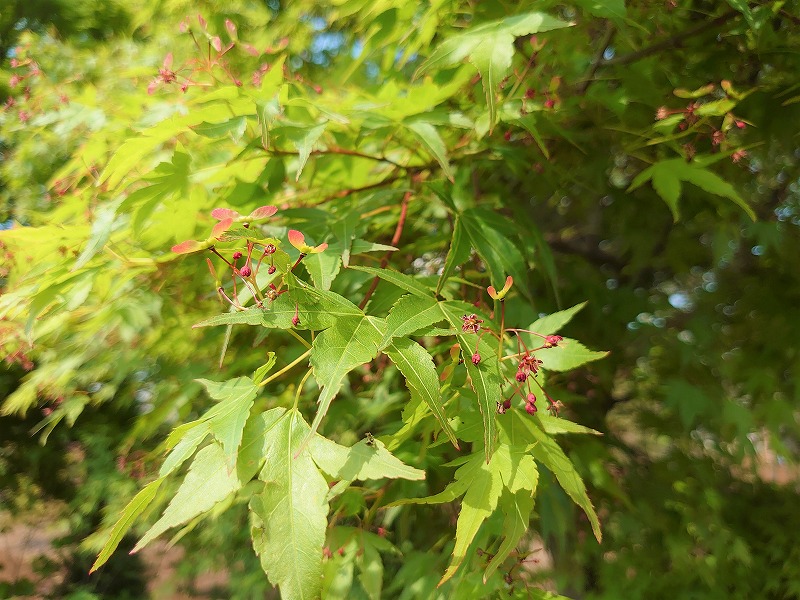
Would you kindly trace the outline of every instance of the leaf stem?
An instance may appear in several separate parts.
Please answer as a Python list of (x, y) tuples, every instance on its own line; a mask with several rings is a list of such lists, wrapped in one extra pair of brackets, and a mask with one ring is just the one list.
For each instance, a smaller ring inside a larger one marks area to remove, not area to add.
[(311, 345), (295, 331), (292, 329), (285, 330), (289, 333), (294, 337), (306, 348), (310, 350), (311, 349)]
[(262, 387), (269, 383), (290, 370), (309, 356), (311, 352), (311, 349), (309, 349), (291, 363), (269, 377), (260, 383), (258, 387)]
[(499, 337), (498, 350), (498, 360), (502, 360), (504, 341), (504, 334), (505, 312), (505, 304), (504, 300), (500, 300), (501, 310), (501, 317)]
[(298, 407), (300, 395), (306, 382), (308, 378), (311, 374), (311, 370), (309, 369), (304, 376), (299, 384), (297, 388), (293, 405), (292, 410), (296, 411)]

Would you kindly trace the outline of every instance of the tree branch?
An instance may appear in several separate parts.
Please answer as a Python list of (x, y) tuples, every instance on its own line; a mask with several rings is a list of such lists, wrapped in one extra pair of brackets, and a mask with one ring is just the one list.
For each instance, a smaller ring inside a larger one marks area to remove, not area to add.
[(704, 23), (634, 52), (618, 57), (603, 61), (597, 67), (620, 66), (629, 64), (658, 53), (665, 50), (680, 48), (686, 40), (702, 34), (719, 26), (733, 19), (741, 14), (737, 10), (732, 10), (712, 20)]
[(616, 32), (616, 27), (609, 21), (607, 28), (602, 37), (592, 61), (583, 79), (576, 87), (576, 95), (583, 96), (587, 91), (592, 82), (597, 71), (603, 63), (603, 57), (606, 49), (611, 42)]
[[(408, 204), (412, 193), (410, 190), (405, 193), (401, 202), (400, 214), (394, 234), (391, 241), (391, 245), (396, 247), (399, 243), (407, 216)], [(375, 276), (363, 300), (359, 305), (359, 309), (363, 310), (377, 287), (380, 278)], [(394, 251), (390, 250), (385, 255), (381, 261), (380, 268), (385, 269)]]
[[(323, 150), (312, 150), (310, 155), (342, 155), (355, 157), (389, 164), (399, 169), (407, 170), (419, 168), (415, 166), (405, 166), (383, 156), (378, 156), (364, 153), (357, 151), (333, 146)], [(267, 153), (279, 156), (296, 156), (299, 152), (293, 151), (274, 149), (265, 149)]]

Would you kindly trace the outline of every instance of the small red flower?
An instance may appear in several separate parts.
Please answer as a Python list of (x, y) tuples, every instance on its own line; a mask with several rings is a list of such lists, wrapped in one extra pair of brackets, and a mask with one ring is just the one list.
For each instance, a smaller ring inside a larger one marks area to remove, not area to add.
[(480, 329), (480, 324), (483, 323), (483, 319), (478, 318), (476, 314), (469, 315), (463, 315), (461, 318), (463, 323), (462, 326), (462, 331), (467, 332), (477, 333)]
[(545, 337), (544, 346), (546, 348), (556, 347), (563, 339), (563, 337), (558, 335), (549, 335)]
[(538, 359), (532, 354), (525, 354), (520, 360), (518, 370), (526, 375), (533, 373), (535, 375), (539, 370), (541, 364), (542, 366), (542, 361)]

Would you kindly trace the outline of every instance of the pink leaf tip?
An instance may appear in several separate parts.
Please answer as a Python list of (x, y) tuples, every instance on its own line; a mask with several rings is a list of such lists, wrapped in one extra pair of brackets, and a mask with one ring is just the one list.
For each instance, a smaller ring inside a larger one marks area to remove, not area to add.
[(278, 208), (275, 206), (262, 206), (252, 211), (248, 217), (248, 219), (253, 220), (264, 219), (272, 216), (277, 213)]
[(230, 228), (233, 222), (232, 218), (228, 217), (220, 221), (213, 227), (212, 232), (212, 237), (218, 238), (226, 231)]
[(236, 211), (231, 209), (225, 208), (216, 208), (211, 211), (212, 217), (218, 220), (223, 220), (228, 218), (235, 219), (239, 218), (241, 215)]
[(195, 240), (187, 240), (176, 245), (171, 248), (172, 252), (179, 254), (186, 254), (198, 251), (198, 250), (202, 249), (202, 244)]

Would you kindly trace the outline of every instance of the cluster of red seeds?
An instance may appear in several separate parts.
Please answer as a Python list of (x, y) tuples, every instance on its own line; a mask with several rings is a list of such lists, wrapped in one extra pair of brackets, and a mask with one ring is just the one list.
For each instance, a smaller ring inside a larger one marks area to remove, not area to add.
[[(704, 103), (699, 101), (691, 101), (684, 108), (670, 109), (665, 106), (659, 107), (655, 115), (656, 121), (662, 121), (674, 115), (682, 115), (682, 119), (678, 122), (677, 126), (680, 131), (686, 131), (692, 129), (697, 133), (695, 139), (682, 145), (682, 149), (687, 160), (691, 160), (697, 153), (697, 147), (700, 142), (707, 141), (710, 145), (710, 151), (715, 152), (729, 150), (732, 145), (729, 139), (729, 132), (746, 129), (747, 125), (746, 121), (736, 116), (731, 112), (727, 112), (722, 118), (721, 122), (715, 123), (713, 117), (700, 113)], [(720, 86), (721, 90), (730, 97), (735, 98), (739, 97), (728, 81), (721, 81)], [(747, 156), (746, 150), (739, 148), (730, 153), (732, 162), (737, 163)], [(710, 94), (716, 90), (716, 85), (710, 84), (697, 91), (703, 94)]]
[[(502, 415), (511, 408), (513, 395), (519, 394), (525, 401), (525, 411), (532, 415), (537, 412), (536, 397), (531, 388), (532, 381), (544, 395), (548, 403), (547, 408), (553, 415), (557, 415), (562, 404), (558, 401), (554, 401), (538, 382), (535, 377), (540, 371), (543, 361), (536, 356), (535, 352), (557, 347), (564, 339), (558, 335), (545, 335), (520, 329), (504, 329), (504, 312), (501, 321), (501, 333), (497, 334), (489, 329), (482, 328), (483, 320), (473, 313), (462, 315), (462, 332), (477, 334), (478, 338), (475, 349), (470, 358), (471, 363), (476, 366), (480, 365), (482, 358), (478, 349), (482, 336), (487, 332), (495, 336), (502, 345), (505, 332), (516, 333), (519, 346), (517, 353), (506, 357), (502, 360), (516, 359), (517, 367), (513, 392), (501, 402), (497, 402), (497, 412)], [(505, 286), (499, 291), (492, 286), (487, 287), (488, 293), (494, 300), (498, 301), (504, 311), (504, 300), (513, 283), (513, 279), (508, 276)], [(526, 346), (518, 334), (523, 332), (533, 334), (543, 339), (540, 347), (530, 349)]]

